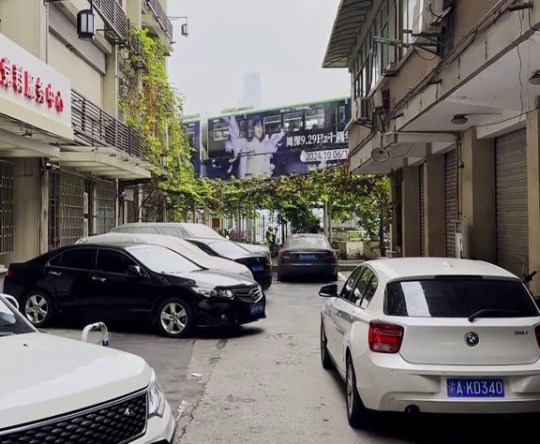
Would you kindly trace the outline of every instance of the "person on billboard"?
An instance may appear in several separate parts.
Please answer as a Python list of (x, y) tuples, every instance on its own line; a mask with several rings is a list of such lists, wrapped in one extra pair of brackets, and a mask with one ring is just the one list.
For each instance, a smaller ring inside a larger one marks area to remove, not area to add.
[(230, 172), (237, 168), (237, 177), (241, 179), (248, 177), (271, 177), (275, 167), (271, 162), (273, 155), (281, 145), (285, 134), (282, 129), (280, 133), (271, 135), (264, 135), (264, 131), (261, 117), (256, 117), (253, 121), (253, 129), (254, 135), (250, 140), (240, 137), (240, 133), (238, 125), (234, 116), (225, 118), (229, 132), (229, 139), (225, 145), (226, 151), (232, 153), (234, 157), (229, 160), (231, 164), (229, 171)]

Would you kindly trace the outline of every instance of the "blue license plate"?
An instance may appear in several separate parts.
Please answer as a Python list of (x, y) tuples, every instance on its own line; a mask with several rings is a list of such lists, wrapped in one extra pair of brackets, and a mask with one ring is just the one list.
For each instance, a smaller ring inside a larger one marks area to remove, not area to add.
[(447, 379), (447, 394), (449, 398), (504, 398), (505, 394), (504, 387), (504, 383), (502, 379)]
[(252, 315), (256, 315), (264, 313), (264, 306), (262, 303), (258, 303), (256, 304), (252, 304), (250, 307), (250, 314)]
[(255, 265), (252, 267), (252, 271), (255, 272), (259, 272), (264, 271), (264, 265)]
[(312, 261), (316, 260), (316, 255), (308, 254), (300, 254), (299, 256), (299, 260), (304, 261)]

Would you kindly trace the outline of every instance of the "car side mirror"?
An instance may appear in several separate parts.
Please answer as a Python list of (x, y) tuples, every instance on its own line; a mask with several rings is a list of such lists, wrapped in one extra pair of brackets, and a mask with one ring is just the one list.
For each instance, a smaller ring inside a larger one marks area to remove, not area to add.
[(129, 266), (128, 267), (128, 274), (132, 276), (138, 277), (142, 277), (143, 275), (141, 267), (138, 265), (131, 265)]
[(331, 284), (322, 287), (319, 292), (319, 296), (328, 298), (333, 297), (337, 297), (338, 291), (338, 285), (336, 284)]

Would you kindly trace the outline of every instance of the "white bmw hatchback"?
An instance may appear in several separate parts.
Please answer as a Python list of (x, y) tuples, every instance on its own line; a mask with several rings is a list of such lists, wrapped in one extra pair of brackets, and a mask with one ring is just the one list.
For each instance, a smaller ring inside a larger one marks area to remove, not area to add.
[(479, 261), (431, 258), (405, 258), (369, 261), (354, 270), (339, 294), (336, 284), (323, 287), (319, 294), (329, 299), (322, 309), (320, 334), (322, 366), (327, 369), (335, 367), (346, 383), (346, 403), (349, 422), (353, 427), (362, 428), (369, 425), (373, 411), (448, 413), (505, 413), (540, 412), (540, 313), (531, 294), (516, 276), (494, 265)]

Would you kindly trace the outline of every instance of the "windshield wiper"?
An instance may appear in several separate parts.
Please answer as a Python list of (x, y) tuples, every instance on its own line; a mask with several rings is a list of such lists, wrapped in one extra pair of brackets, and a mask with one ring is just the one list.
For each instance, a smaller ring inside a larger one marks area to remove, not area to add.
[(0, 337), (5, 336), (10, 336), (16, 334), (12, 332), (0, 332)]
[(519, 315), (519, 312), (515, 310), (503, 309), (481, 309), (471, 314), (468, 318), (468, 322), (473, 322), (476, 318), (481, 317), (484, 315), (495, 314), (500, 314)]

